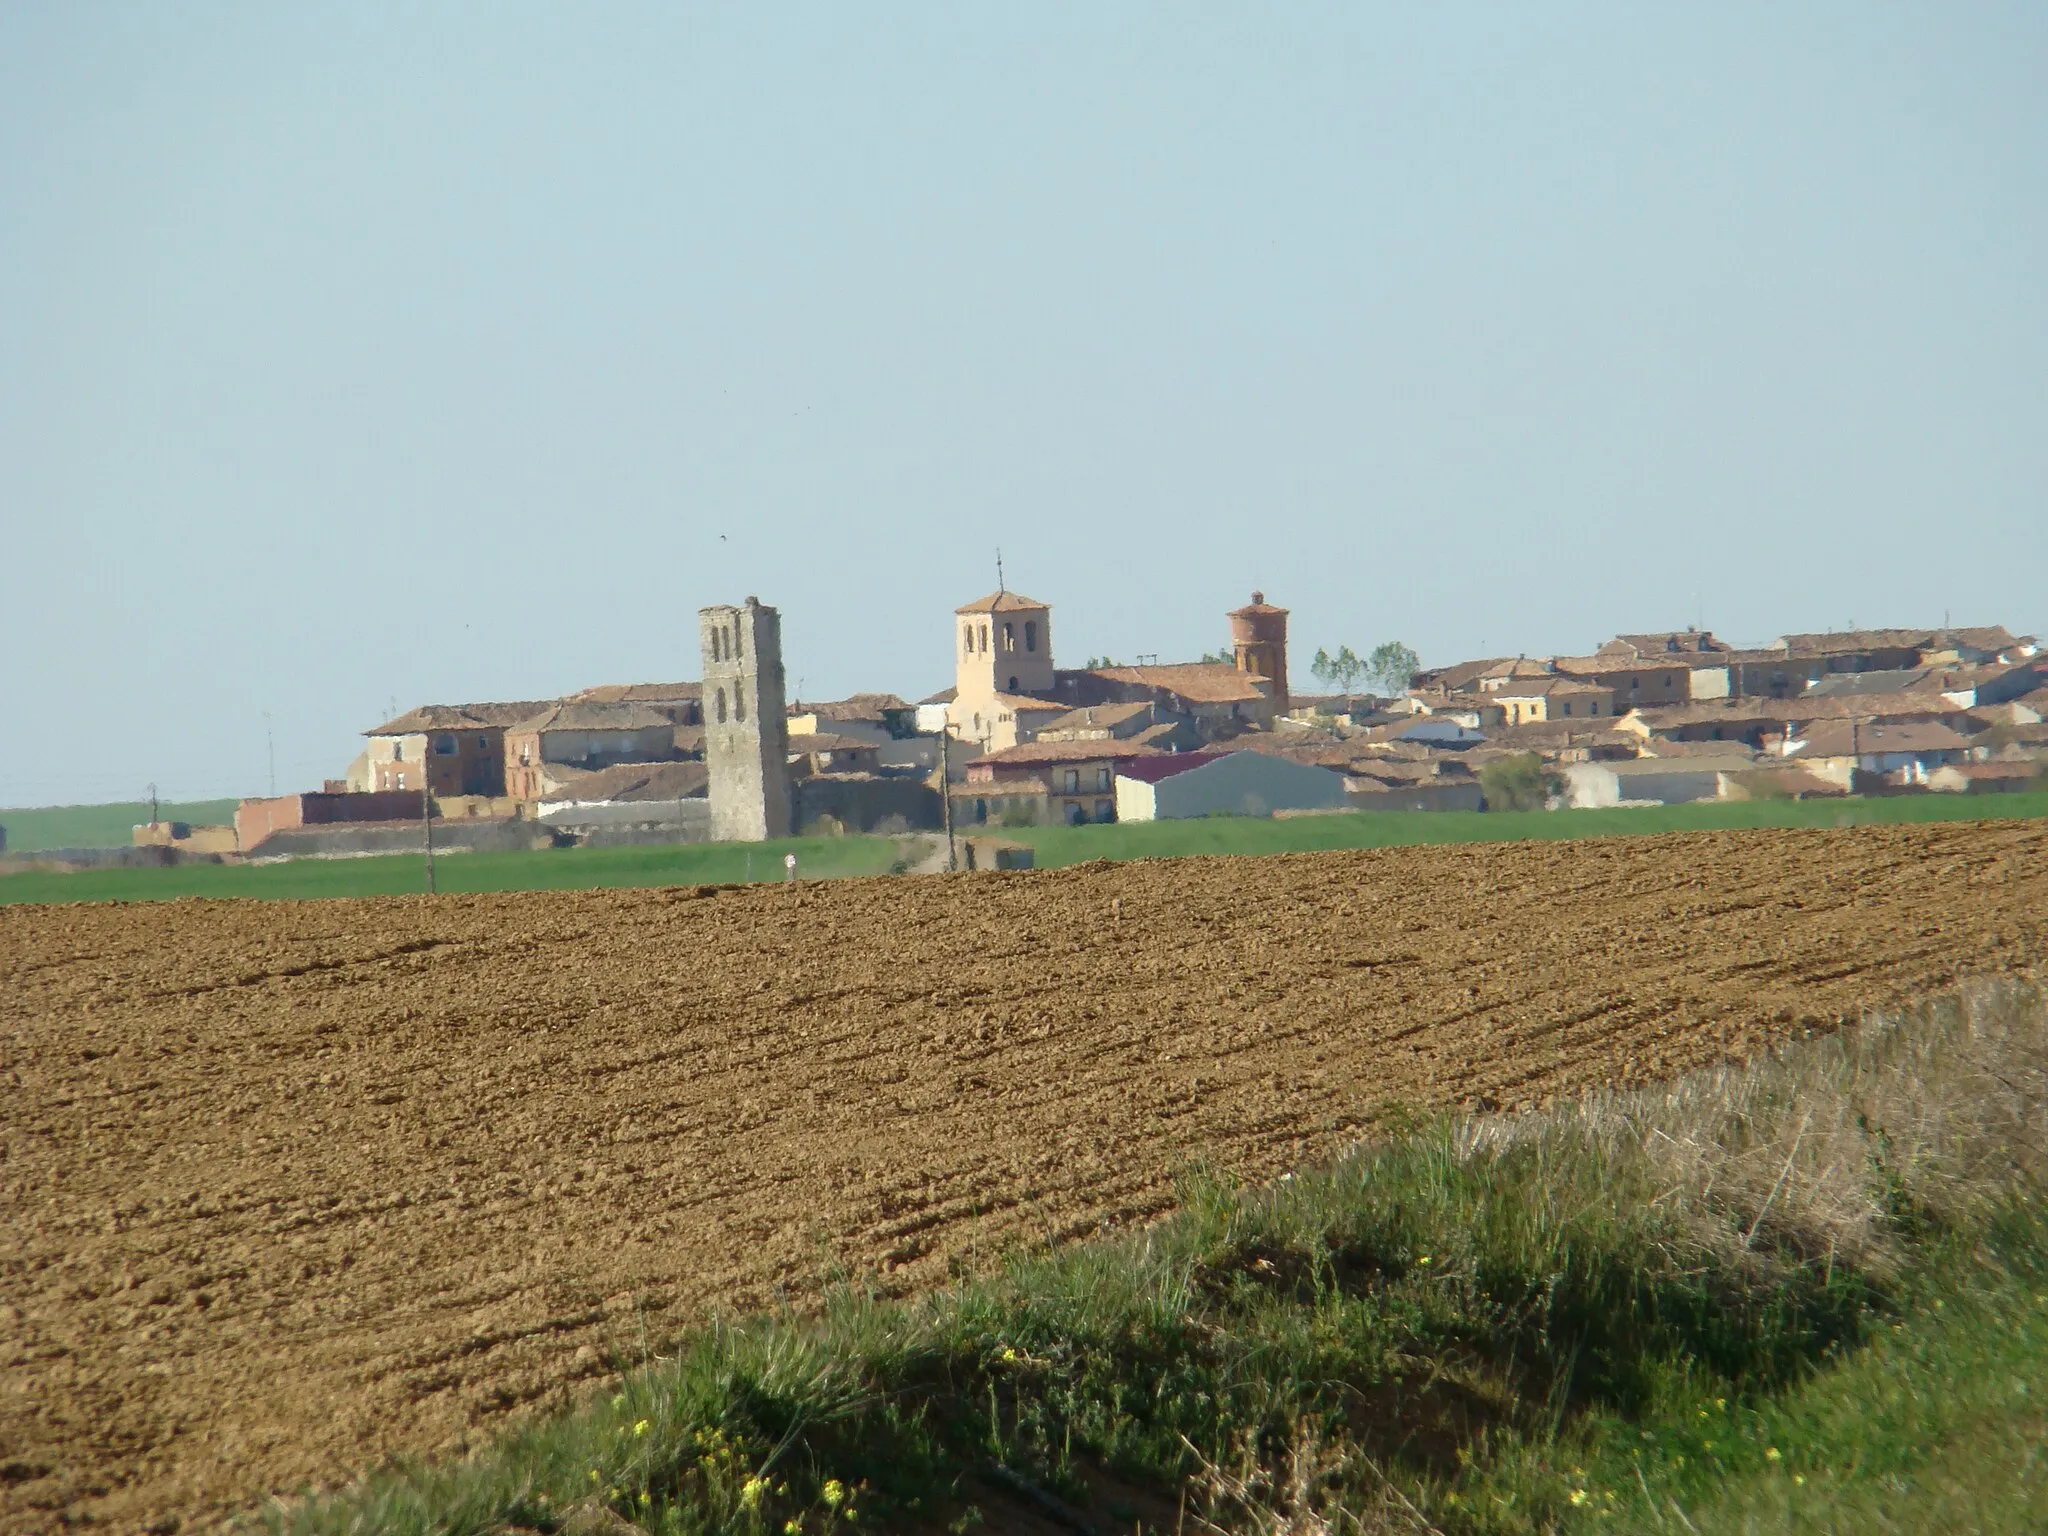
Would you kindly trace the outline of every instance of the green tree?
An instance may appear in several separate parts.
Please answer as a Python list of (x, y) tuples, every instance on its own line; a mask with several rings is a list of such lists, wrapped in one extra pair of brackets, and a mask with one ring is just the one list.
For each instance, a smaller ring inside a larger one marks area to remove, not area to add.
[(1420, 665), (1419, 658), (1414, 650), (1398, 640), (1391, 640), (1378, 646), (1364, 664), (1366, 673), (1390, 695), (1405, 693)]
[(1493, 811), (1540, 810), (1545, 808), (1550, 798), (1563, 792), (1563, 778), (1534, 753), (1519, 753), (1497, 759), (1480, 768), (1479, 778), (1487, 809)]
[(1326, 649), (1319, 648), (1310, 665), (1310, 673), (1326, 686), (1348, 694), (1354, 692), (1358, 683), (1369, 671), (1368, 664), (1360, 658), (1347, 645), (1340, 647), (1333, 657)]

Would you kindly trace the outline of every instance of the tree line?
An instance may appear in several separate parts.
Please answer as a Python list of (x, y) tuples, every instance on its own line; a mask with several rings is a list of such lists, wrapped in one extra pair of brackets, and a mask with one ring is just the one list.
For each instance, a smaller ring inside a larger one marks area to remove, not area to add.
[(1310, 674), (1326, 686), (1349, 695), (1357, 691), (1361, 683), (1371, 682), (1379, 693), (1393, 695), (1405, 692), (1420, 666), (1416, 651), (1395, 639), (1381, 644), (1362, 658), (1347, 645), (1341, 646), (1334, 655), (1320, 647), (1309, 665)]

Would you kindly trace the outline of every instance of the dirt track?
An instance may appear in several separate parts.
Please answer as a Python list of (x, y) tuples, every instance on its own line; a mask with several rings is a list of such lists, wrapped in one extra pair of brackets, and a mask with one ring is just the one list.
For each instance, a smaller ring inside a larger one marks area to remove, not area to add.
[(396, 1452), (452, 1452), (518, 1405), (552, 1398), (719, 1302), (742, 1307), (809, 1286), (833, 1263), (909, 1288), (943, 1279), (948, 1263), (1157, 1211), (1190, 1158), (1262, 1175), (1349, 1141), (1380, 1105), (1529, 1104), (1581, 1085), (1667, 1074), (1977, 972), (2048, 959), (2048, 826), (2000, 823), (1420, 849), (741, 890), (0, 909), (0, 1528), (39, 1532), (87, 1512), (123, 1530), (346, 1474)]

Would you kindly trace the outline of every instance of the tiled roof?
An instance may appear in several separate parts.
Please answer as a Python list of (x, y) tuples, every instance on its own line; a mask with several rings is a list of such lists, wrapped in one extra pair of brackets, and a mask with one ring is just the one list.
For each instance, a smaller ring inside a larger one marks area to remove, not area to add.
[(1602, 652), (1634, 654), (1645, 659), (1653, 659), (1685, 653), (1700, 654), (1731, 651), (1731, 647), (1714, 636), (1711, 631), (1688, 629), (1671, 631), (1619, 635), (1599, 648)]
[(1866, 721), (1853, 725), (1848, 720), (1830, 720), (1805, 731), (1799, 755), (1806, 758), (1847, 755), (1960, 750), (1968, 746), (1968, 738), (1940, 722), (1875, 723)]
[[(1786, 651), (1793, 655), (1828, 655), (1875, 649), (1907, 648), (1916, 649), (1933, 645), (1938, 631), (1932, 628), (1891, 628), (1790, 634), (1780, 637), (1774, 648)], [(1991, 633), (1986, 631), (1950, 630), (1948, 635), (1959, 640), (1972, 633)], [(2004, 638), (1994, 645), (2010, 644), (2011, 636), (2001, 629), (1996, 633)]]
[(788, 739), (788, 751), (791, 755), (833, 752), (876, 751), (876, 744), (856, 738), (827, 733), (791, 735)]
[(672, 727), (669, 718), (648, 706), (636, 703), (603, 703), (579, 700), (570, 700), (548, 705), (511, 727), (520, 732), (559, 730), (635, 730)]
[(1254, 591), (1250, 603), (1227, 614), (1228, 618), (1268, 616), (1284, 616), (1290, 611), (1265, 603), (1263, 591)]
[(1150, 756), (1117, 764), (1117, 775), (1148, 783), (1157, 783), (1176, 774), (1200, 767), (1234, 754), (1230, 752), (1211, 751)]
[(1042, 732), (1059, 732), (1097, 728), (1108, 730), (1133, 718), (1147, 714), (1154, 707), (1150, 702), (1141, 701), (1128, 703), (1095, 705), (1071, 710), (1041, 728)]
[(708, 768), (698, 761), (644, 764), (623, 764), (604, 769), (573, 774), (549, 775), (556, 780), (556, 787), (541, 797), (546, 801), (579, 803), (652, 802), (704, 796), (708, 785)]
[(894, 693), (859, 693), (837, 701), (792, 703), (789, 707), (791, 713), (810, 713), (827, 720), (882, 722), (885, 711), (901, 711), (912, 707)]
[(618, 685), (601, 685), (585, 689), (571, 696), (574, 700), (604, 703), (637, 702), (641, 703), (701, 701), (703, 690), (702, 682), (673, 682)]
[(1165, 754), (1160, 754), (1159, 749), (1116, 740), (1038, 742), (1024, 743), (976, 758), (970, 764), (1010, 765), (1015, 764), (1096, 762)]
[(1411, 686), (1411, 691), (1421, 689), (1433, 692), (1456, 693), (1515, 658), (1494, 658), (1470, 661), (1418, 672)]
[(991, 613), (1033, 611), (1049, 611), (1049, 605), (1006, 590), (999, 590), (973, 602), (963, 605), (955, 610), (957, 614)]
[(1601, 685), (1562, 675), (1514, 679), (1489, 692), (1484, 696), (1495, 700), (1541, 697), (1562, 694), (1609, 693), (1613, 691)]
[(437, 731), (501, 728), (544, 707), (543, 703), (530, 701), (518, 703), (485, 703), (454, 706), (442, 705), (422, 705), (361, 734), (372, 736), (409, 735)]
[(1252, 677), (1228, 663), (1195, 662), (1157, 665), (1107, 667), (1095, 669), (1093, 675), (1110, 681), (1156, 688), (1196, 703), (1251, 702), (1267, 697), (1266, 690), (1259, 687)]

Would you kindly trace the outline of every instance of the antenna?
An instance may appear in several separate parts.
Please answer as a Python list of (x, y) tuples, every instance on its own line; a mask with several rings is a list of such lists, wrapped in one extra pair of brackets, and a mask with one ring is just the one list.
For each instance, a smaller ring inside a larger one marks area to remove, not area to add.
[(1002, 554), (999, 545), (996, 549), (996, 563), (998, 579), (998, 593), (1006, 591), (1004, 578)]

